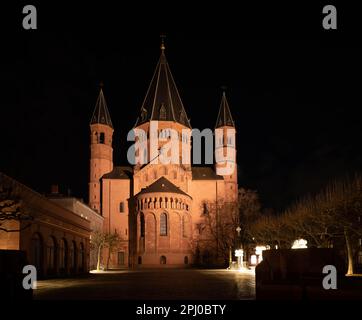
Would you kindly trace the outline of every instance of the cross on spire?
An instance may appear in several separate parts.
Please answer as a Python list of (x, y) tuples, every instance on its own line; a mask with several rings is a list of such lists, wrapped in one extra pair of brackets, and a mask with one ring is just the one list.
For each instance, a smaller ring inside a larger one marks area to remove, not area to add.
[(161, 44), (160, 46), (162, 53), (164, 52), (165, 48), (165, 40), (166, 36), (163, 34), (160, 35), (161, 40)]

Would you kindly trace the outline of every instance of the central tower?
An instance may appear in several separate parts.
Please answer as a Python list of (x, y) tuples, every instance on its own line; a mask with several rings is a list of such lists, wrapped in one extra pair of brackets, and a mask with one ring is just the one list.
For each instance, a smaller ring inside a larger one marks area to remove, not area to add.
[[(134, 171), (136, 175), (135, 184), (135, 193), (136, 193), (162, 176), (167, 178), (187, 192), (187, 178), (191, 176), (191, 126), (171, 72), (165, 53), (165, 46), (162, 39), (161, 46), (161, 54), (140, 110), (134, 129), (142, 129), (146, 134), (144, 139), (147, 139), (147, 148), (142, 155), (143, 163), (136, 163)], [(178, 159), (177, 163), (166, 163), (162, 160), (163, 156), (170, 157), (172, 151), (170, 147), (172, 138), (177, 138), (178, 142)]]

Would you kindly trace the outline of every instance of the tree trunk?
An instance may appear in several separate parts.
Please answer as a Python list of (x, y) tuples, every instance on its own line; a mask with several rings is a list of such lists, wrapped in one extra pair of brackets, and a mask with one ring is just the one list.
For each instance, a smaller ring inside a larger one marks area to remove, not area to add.
[(346, 244), (347, 253), (348, 261), (348, 266), (347, 275), (353, 275), (354, 272), (353, 267), (353, 255), (351, 243), (347, 228), (344, 228), (344, 232)]
[(97, 261), (97, 271), (100, 271), (100, 267), (101, 253), (101, 248), (103, 247), (99, 246), (98, 248)]
[(109, 268), (109, 264), (112, 250), (111, 246), (109, 246), (108, 255), (107, 259), (106, 270), (110, 269)]

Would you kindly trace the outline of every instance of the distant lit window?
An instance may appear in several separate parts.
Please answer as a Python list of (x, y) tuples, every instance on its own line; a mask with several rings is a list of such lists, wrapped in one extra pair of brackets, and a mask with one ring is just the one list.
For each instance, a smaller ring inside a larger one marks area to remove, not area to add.
[(167, 236), (167, 217), (166, 213), (161, 213), (160, 218), (160, 235), (163, 236)]
[(119, 209), (120, 213), (123, 213), (124, 211), (124, 202), (120, 202), (120, 206)]

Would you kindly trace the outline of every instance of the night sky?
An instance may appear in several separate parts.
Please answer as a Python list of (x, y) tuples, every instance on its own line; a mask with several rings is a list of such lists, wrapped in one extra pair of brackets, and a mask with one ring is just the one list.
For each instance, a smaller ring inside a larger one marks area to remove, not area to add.
[(350, 18), (354, 8), (341, 9), (338, 21), (341, 29), (332, 34), (321, 29), (322, 6), (296, 8), (274, 7), (230, 7), (214, 4), (207, 12), (201, 8), (190, 7), (178, 9), (176, 5), (148, 8), (141, 6), (126, 9), (104, 4), (88, 8), (63, 7), (57, 10), (43, 4), (38, 4), (38, 30), (25, 31), (21, 26), (21, 6), (9, 8), (6, 14), (8, 24), (1, 29), (0, 130), (1, 141), (0, 170), (40, 192), (49, 192), (51, 184), (60, 184), (64, 190), (70, 188), (74, 195), (87, 199), (89, 156), (89, 123), (98, 94), (100, 81), (104, 82), (104, 91), (115, 130), (113, 143), (115, 164), (126, 164), (127, 133), (134, 125), (160, 53), (160, 33), (166, 33), (166, 55), (187, 113), (194, 128), (214, 128), (221, 97), (221, 86), (227, 86), (227, 96), (237, 129), (237, 146), (239, 170), (239, 185), (258, 190), (264, 207), (283, 208), (298, 198), (317, 191), (329, 181), (362, 169), (362, 119), (359, 110), (362, 106), (362, 51), (358, 42), (359, 30)]

